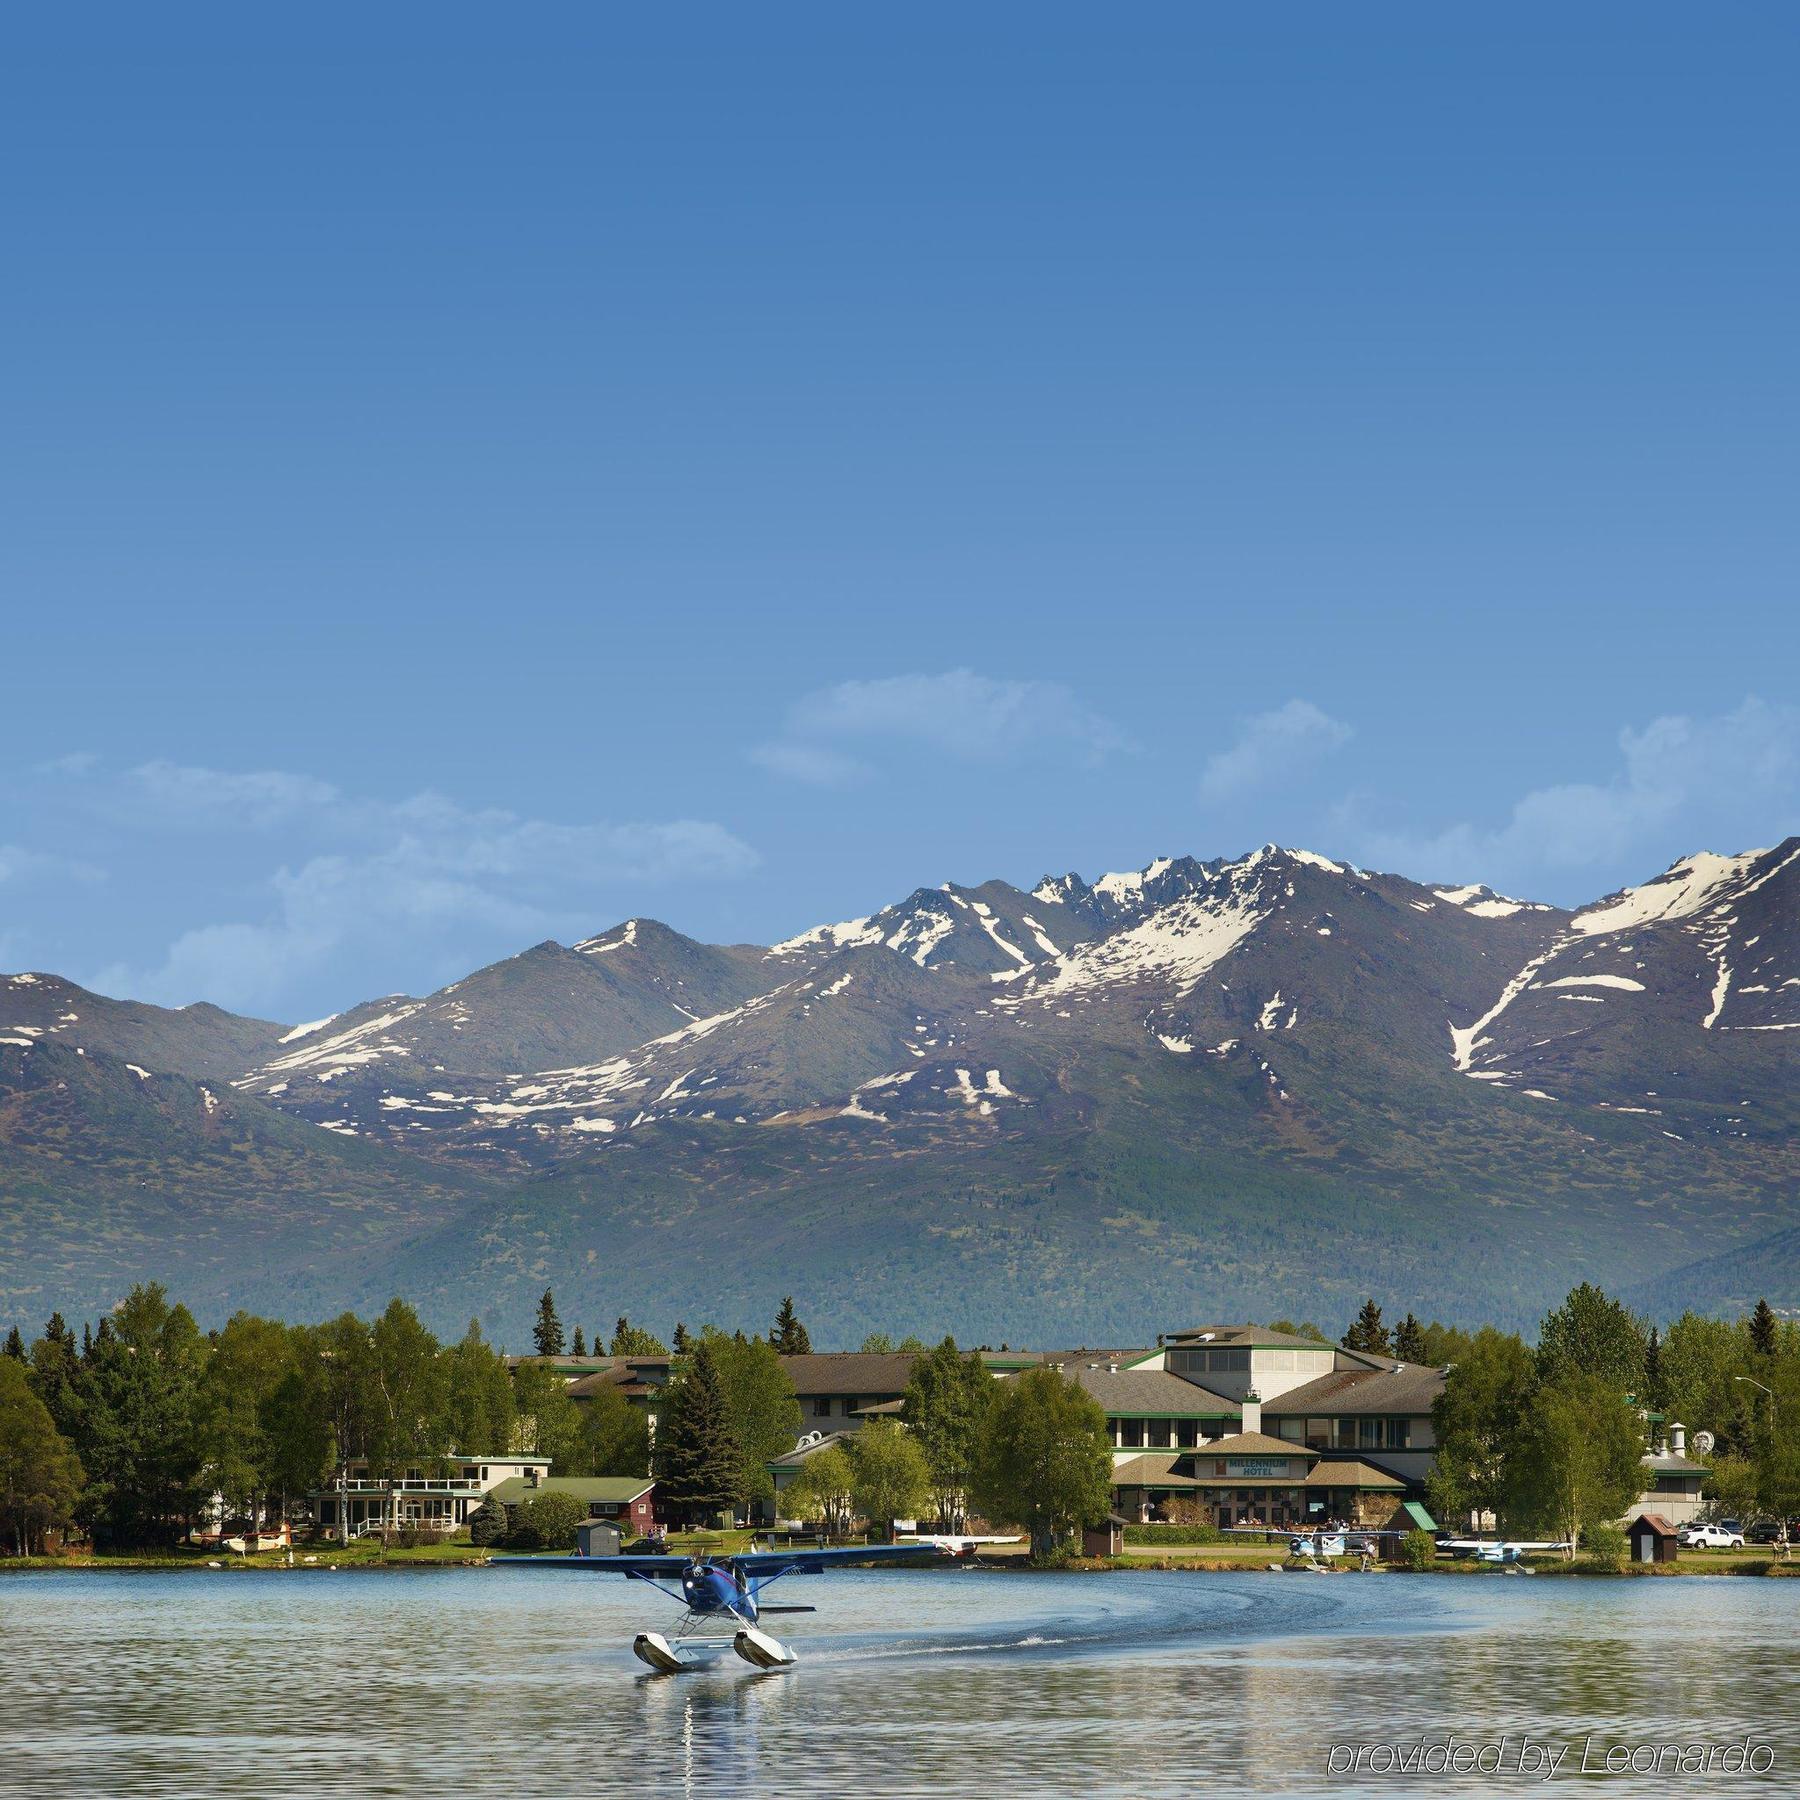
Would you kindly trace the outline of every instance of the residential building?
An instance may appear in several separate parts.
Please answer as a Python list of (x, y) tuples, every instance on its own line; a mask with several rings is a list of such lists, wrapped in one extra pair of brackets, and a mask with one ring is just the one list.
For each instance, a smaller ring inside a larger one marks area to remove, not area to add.
[(1687, 1455), (1686, 1427), (1679, 1422), (1669, 1425), (1667, 1437), (1643, 1456), (1644, 1489), (1624, 1517), (1627, 1523), (1644, 1514), (1656, 1514), (1677, 1530), (1696, 1520), (1704, 1508), (1703, 1482), (1709, 1471), (1707, 1465), (1691, 1460)]
[(625, 1537), (646, 1535), (655, 1529), (654, 1480), (648, 1477), (560, 1477), (533, 1472), (508, 1478), (491, 1490), (491, 1497), (510, 1512), (520, 1504), (550, 1494), (564, 1494), (576, 1499), (586, 1508), (588, 1519), (614, 1522)]
[[(1114, 1448), (1116, 1502), (1122, 1511), (1153, 1517), (1175, 1498), (1196, 1500), (1223, 1525), (1280, 1506), (1302, 1524), (1309, 1517), (1358, 1517), (1399, 1494), (1421, 1495), (1432, 1457), (1431, 1405), (1443, 1386), (1445, 1372), (1261, 1327), (1214, 1325), (1164, 1335), (1152, 1350), (1111, 1353), (1106, 1361), (1046, 1358), (1104, 1406)], [(1196, 1472), (1223, 1439), (1249, 1434), (1280, 1442), (1293, 1473), (1259, 1482), (1230, 1467), (1205, 1480)], [(1285, 1483), (1311, 1483), (1303, 1504)]]
[[(1444, 1373), (1255, 1326), (1212, 1326), (1171, 1334), (1151, 1349), (989, 1354), (988, 1365), (1000, 1380), (1034, 1365), (1054, 1368), (1102, 1405), (1113, 1452), (1115, 1506), (1132, 1520), (1163, 1516), (1178, 1499), (1194, 1503), (1215, 1523), (1307, 1524), (1333, 1518), (1366, 1525), (1384, 1522), (1401, 1502), (1421, 1496), (1433, 1448), (1429, 1413)], [(783, 1359), (803, 1406), (802, 1434), (794, 1449), (768, 1465), (779, 1496), (811, 1455), (846, 1440), (871, 1417), (897, 1414), (914, 1356), (820, 1354)]]
[(1255, 1430), (1232, 1433), (1174, 1455), (1143, 1455), (1114, 1463), (1115, 1505), (1130, 1518), (1143, 1519), (1164, 1511), (1172, 1499), (1185, 1499), (1203, 1508), (1209, 1522), (1222, 1528), (1236, 1526), (1295, 1527), (1329, 1521), (1375, 1526), (1389, 1516), (1408, 1485), (1403, 1480), (1365, 1462), (1327, 1457), (1302, 1445)]
[[(801, 1405), (803, 1433), (855, 1431), (870, 1418), (896, 1415), (919, 1353), (830, 1352), (783, 1356), (780, 1362), (794, 1384)], [(991, 1373), (1002, 1374), (1038, 1364), (1042, 1357), (1030, 1352), (979, 1352)]]
[(308, 1496), (315, 1520), (334, 1535), (359, 1536), (382, 1527), (383, 1519), (393, 1529), (423, 1529), (449, 1533), (463, 1525), (491, 1491), (509, 1480), (548, 1475), (551, 1464), (548, 1457), (505, 1455), (451, 1456), (410, 1466), (391, 1479), (376, 1474), (366, 1459), (353, 1459), (341, 1468), (332, 1482)]

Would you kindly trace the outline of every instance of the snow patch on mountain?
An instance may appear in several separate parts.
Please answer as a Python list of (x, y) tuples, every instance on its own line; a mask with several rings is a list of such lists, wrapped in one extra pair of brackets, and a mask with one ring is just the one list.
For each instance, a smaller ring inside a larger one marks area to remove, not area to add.
[(789, 957), (817, 950), (830, 950), (866, 946), (881, 943), (884, 931), (869, 916), (834, 923), (819, 925), (770, 947), (768, 957)]
[(1548, 948), (1529, 961), (1506, 985), (1492, 1007), (1467, 1027), (1459, 1027), (1450, 1021), (1448, 1027), (1452, 1042), (1453, 1065), (1460, 1073), (1470, 1073), (1475, 1050), (1487, 1041), (1482, 1035), (1532, 983), (1533, 978), (1571, 940), (1560, 935)]
[(946, 912), (921, 910), (906, 921), (885, 940), (887, 948), (908, 957), (919, 967), (926, 967), (931, 954), (955, 929), (955, 920)]
[(1618, 896), (1578, 912), (1571, 921), (1572, 930), (1588, 936), (1609, 934), (1654, 922), (1689, 917), (1703, 910), (1725, 886), (1747, 871), (1767, 851), (1759, 850), (1728, 857), (1702, 851), (1675, 863), (1667, 872), (1641, 887), (1623, 889)]
[(334, 1013), (317, 1020), (296, 1026), (276, 1041), (281, 1044), (291, 1043), (313, 1034), (329, 1025), (341, 1015)]
[(1160, 907), (1140, 921), (1099, 940), (1076, 946), (1058, 963), (1045, 969), (1030, 988), (1030, 996), (1049, 1004), (1111, 984), (1135, 980), (1166, 979), (1174, 986), (1177, 999), (1187, 996), (1210, 969), (1269, 917), (1272, 907), (1260, 899), (1250, 860), (1227, 874), (1222, 892), (1210, 887)]

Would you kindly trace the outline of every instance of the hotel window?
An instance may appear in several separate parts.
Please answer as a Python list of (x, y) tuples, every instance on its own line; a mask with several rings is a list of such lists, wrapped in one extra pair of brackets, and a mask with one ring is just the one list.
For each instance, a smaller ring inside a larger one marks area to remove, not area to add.
[(1336, 1421), (1336, 1433), (1332, 1447), (1343, 1449), (1354, 1448), (1357, 1443), (1357, 1421), (1353, 1418), (1341, 1418)]
[(1177, 1425), (1177, 1443), (1180, 1447), (1189, 1448), (1196, 1446), (1199, 1436), (1197, 1420), (1180, 1420)]
[(1382, 1420), (1378, 1418), (1364, 1418), (1359, 1423), (1358, 1448), (1381, 1448), (1383, 1439)]
[(858, 1396), (845, 1396), (842, 1405), (843, 1416), (849, 1418), (853, 1416), (856, 1410), (861, 1403)]
[(817, 1397), (813, 1403), (813, 1412), (815, 1417), (829, 1417), (831, 1410), (831, 1402), (829, 1397)]
[(1285, 1418), (1277, 1421), (1277, 1433), (1283, 1440), (1298, 1443), (1305, 1442), (1305, 1421), (1298, 1418)]
[(1388, 1447), (1392, 1449), (1407, 1449), (1411, 1447), (1412, 1439), (1412, 1421), (1408, 1418), (1389, 1418), (1388, 1423)]
[(1144, 1443), (1144, 1429), (1142, 1420), (1129, 1419), (1121, 1421), (1121, 1447), (1142, 1448)]
[(1332, 1420), (1317, 1418), (1309, 1418), (1306, 1422), (1305, 1436), (1304, 1441), (1310, 1449), (1327, 1450), (1333, 1447), (1332, 1438)]
[(1171, 1430), (1169, 1420), (1154, 1420), (1149, 1423), (1147, 1438), (1148, 1448), (1166, 1448), (1171, 1446)]

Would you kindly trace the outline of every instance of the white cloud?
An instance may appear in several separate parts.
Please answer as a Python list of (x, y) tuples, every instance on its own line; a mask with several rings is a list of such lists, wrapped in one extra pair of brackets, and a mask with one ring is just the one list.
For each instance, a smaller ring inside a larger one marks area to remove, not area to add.
[(99, 882), (105, 878), (105, 872), (92, 864), (14, 844), (0, 844), (0, 885), (36, 881), (75, 880), (87, 883)]
[(840, 787), (850, 785), (872, 773), (868, 763), (826, 745), (782, 741), (752, 747), (749, 759), (770, 772), (812, 785), (823, 787)]
[(1518, 892), (1553, 890), (1560, 876), (1646, 864), (1638, 879), (1680, 854), (1703, 848), (1736, 850), (1769, 843), (1800, 829), (1800, 710), (1751, 698), (1730, 713), (1707, 719), (1671, 714), (1619, 733), (1619, 766), (1605, 781), (1564, 783), (1530, 791), (1513, 804), (1506, 821), (1488, 826), (1463, 820), (1430, 832), (1371, 825), (1367, 801), (1352, 797), (1337, 810), (1338, 837), (1359, 861), (1432, 879), (1480, 882)]
[(34, 772), (45, 775), (78, 778), (92, 772), (100, 763), (101, 759), (97, 753), (90, 751), (76, 751), (33, 764)]
[(381, 960), (413, 974), (463, 974), (477, 948), (595, 929), (623, 889), (679, 880), (723, 880), (747, 873), (758, 861), (755, 851), (720, 824), (702, 820), (569, 825), (494, 809), (471, 809), (429, 790), (398, 803), (345, 795), (329, 783), (273, 770), (244, 775), (158, 763), (130, 771), (117, 796), (141, 803), (153, 830), (182, 827), (236, 839), (244, 827), (282, 828), (304, 853), (251, 884), (263, 902), (256, 914), (182, 931), (152, 967), (113, 963), (88, 981), (94, 988), (179, 1006), (201, 997), (235, 1009), (269, 1010), (345, 961)]
[(1305, 699), (1292, 698), (1279, 708), (1247, 718), (1233, 747), (1209, 758), (1200, 780), (1201, 799), (1215, 804), (1235, 799), (1291, 774), (1342, 747), (1353, 735), (1352, 729)]
[(279, 771), (230, 772), (154, 760), (129, 771), (125, 783), (135, 803), (151, 809), (168, 822), (203, 827), (225, 824), (266, 827), (337, 805), (342, 797), (333, 785), (308, 776)]
[(883, 743), (919, 746), (969, 761), (1004, 762), (1030, 752), (1060, 751), (1092, 764), (1132, 746), (1126, 735), (1060, 683), (992, 678), (965, 668), (934, 675), (919, 674), (842, 682), (806, 695), (789, 710), (781, 738), (751, 751), (754, 760), (774, 772), (819, 785), (841, 785), (867, 772), (867, 764), (838, 746)]

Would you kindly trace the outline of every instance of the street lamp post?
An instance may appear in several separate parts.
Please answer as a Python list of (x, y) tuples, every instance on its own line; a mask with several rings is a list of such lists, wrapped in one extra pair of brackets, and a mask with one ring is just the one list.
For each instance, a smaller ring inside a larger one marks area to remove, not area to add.
[[(1774, 1391), (1766, 1385), (1748, 1376), (1738, 1375), (1733, 1377), (1734, 1382), (1750, 1385), (1763, 1393), (1768, 1400), (1769, 1424), (1769, 1450), (1772, 1458), (1774, 1453), (1776, 1429), (1776, 1412)], [(1790, 1559), (1787, 1518), (1784, 1509), (1776, 1508), (1781, 1515), (1778, 1520), (1778, 1556), (1784, 1563)]]

